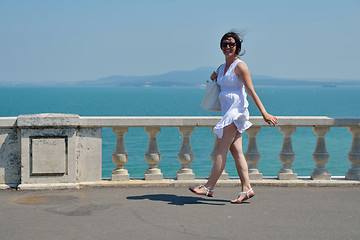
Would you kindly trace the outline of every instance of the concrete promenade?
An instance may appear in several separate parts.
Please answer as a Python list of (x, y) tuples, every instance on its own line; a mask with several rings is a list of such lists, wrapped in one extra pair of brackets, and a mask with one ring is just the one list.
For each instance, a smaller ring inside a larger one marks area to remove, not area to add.
[(254, 239), (258, 240), (267, 239), (287, 240), (292, 239), (355, 239), (360, 239), (360, 186), (310, 187), (290, 187), (254, 186), (255, 196), (247, 203), (235, 205), (229, 203), (238, 193), (239, 187), (221, 186), (216, 189), (213, 199), (192, 194), (186, 187), (102, 187), (77, 189), (32, 191), (0, 190), (0, 240), (33, 239), (180, 239)]

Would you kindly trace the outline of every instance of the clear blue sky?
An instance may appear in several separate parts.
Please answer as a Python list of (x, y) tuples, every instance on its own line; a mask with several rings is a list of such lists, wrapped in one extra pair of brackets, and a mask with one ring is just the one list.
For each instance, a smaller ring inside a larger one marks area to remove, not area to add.
[(222, 35), (229, 30), (234, 29), (246, 31), (244, 46), (246, 53), (242, 58), (248, 64), (251, 73), (283, 78), (308, 79), (360, 79), (359, 57), (360, 53), (360, 1), (356, 0), (335, 1), (331, 0), (271, 1), (264, 0), (252, 1), (229, 0), (225, 1), (201, 0), (165, 0), (130, 0), (124, 1), (102, 0), (68, 0), (54, 1), (0, 0), (0, 82), (53, 81), (57, 82), (91, 80), (112, 75), (148, 75), (159, 74), (175, 70), (191, 70), (205, 66), (218, 66), (224, 59), (219, 47), (219, 41)]

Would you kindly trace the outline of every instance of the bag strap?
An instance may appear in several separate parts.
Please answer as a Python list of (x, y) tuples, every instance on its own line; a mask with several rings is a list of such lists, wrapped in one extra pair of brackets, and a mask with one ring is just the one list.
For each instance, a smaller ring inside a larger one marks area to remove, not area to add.
[[(222, 64), (217, 68), (216, 72), (218, 77), (218, 74), (219, 76), (218, 72), (221, 67), (223, 64)], [(217, 77), (215, 81), (217, 82)]]
[(222, 64), (217, 68), (216, 72), (218, 73), (219, 70), (223, 64)]

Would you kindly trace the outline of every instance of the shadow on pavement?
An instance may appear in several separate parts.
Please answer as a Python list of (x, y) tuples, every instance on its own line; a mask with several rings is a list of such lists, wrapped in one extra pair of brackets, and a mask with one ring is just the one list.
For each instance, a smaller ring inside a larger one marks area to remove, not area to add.
[(142, 200), (147, 199), (153, 201), (159, 201), (166, 202), (171, 205), (177, 205), (182, 206), (188, 204), (196, 204), (217, 205), (224, 205), (230, 201), (226, 200), (217, 199), (209, 198), (194, 197), (184, 196), (180, 196), (172, 194), (150, 194), (152, 195), (132, 196), (127, 197), (127, 199), (132, 200)]

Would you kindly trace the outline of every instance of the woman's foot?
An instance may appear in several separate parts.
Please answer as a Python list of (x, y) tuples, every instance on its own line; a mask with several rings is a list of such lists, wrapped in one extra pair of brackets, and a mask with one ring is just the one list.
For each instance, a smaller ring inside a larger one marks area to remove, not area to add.
[(200, 195), (204, 195), (209, 197), (213, 197), (213, 194), (214, 190), (210, 189), (207, 187), (203, 185), (201, 185), (197, 187), (189, 187), (189, 190), (194, 193)]
[(251, 187), (248, 191), (244, 192), (240, 192), (237, 198), (237, 199), (231, 201), (231, 203), (235, 204), (239, 204), (249, 199), (250, 198), (251, 198), (255, 195), (253, 190)]

